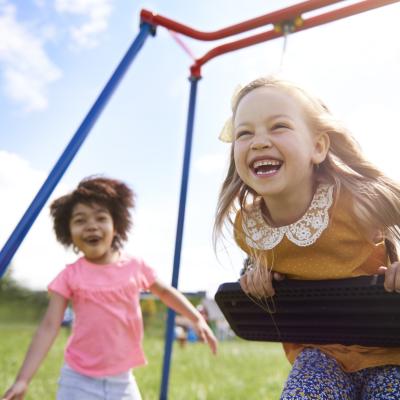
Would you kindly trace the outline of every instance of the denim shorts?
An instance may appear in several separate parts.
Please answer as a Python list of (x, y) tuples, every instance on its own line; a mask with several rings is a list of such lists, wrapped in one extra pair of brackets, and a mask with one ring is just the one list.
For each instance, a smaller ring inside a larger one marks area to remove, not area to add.
[(62, 367), (59, 382), (59, 386), (57, 394), (57, 400), (141, 400), (141, 396), (135, 379), (131, 371), (116, 375), (104, 377), (90, 377), (77, 372), (66, 364)]

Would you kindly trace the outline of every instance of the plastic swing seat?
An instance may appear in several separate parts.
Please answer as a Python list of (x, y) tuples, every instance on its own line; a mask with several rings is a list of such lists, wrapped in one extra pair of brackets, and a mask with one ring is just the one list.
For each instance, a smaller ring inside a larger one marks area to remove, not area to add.
[(358, 278), (312, 281), (288, 279), (274, 282), (275, 295), (271, 298), (260, 300), (252, 298), (243, 292), (238, 282), (221, 284), (214, 298), (235, 334), (240, 337), (247, 340), (312, 344), (334, 344), (392, 347), (400, 346), (400, 294), (386, 292), (383, 286), (384, 276), (364, 276)]

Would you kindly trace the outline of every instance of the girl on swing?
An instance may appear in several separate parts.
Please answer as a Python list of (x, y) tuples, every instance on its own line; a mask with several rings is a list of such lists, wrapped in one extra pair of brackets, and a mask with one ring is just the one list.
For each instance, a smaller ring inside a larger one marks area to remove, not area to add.
[[(384, 239), (395, 241), (400, 238), (400, 185), (386, 176), (365, 158), (354, 138), (332, 115), (321, 101), (294, 84), (281, 79), (270, 77), (255, 80), (240, 90), (233, 100), (231, 118), (227, 121), (220, 139), (232, 142), (229, 168), (219, 196), (214, 232), (217, 239), (227, 222), (233, 225), (235, 241), (248, 255), (251, 261), (240, 281), (243, 291), (259, 298), (274, 295), (273, 280), (283, 278), (317, 280), (355, 277), (363, 275), (385, 274), (385, 290), (400, 292), (400, 265), (397, 261), (390, 265)], [(367, 400), (400, 399), (400, 348), (388, 348), (333, 345), (308, 345), (283, 343), (288, 360), (294, 365), (281, 395), (281, 400), (292, 399)]]

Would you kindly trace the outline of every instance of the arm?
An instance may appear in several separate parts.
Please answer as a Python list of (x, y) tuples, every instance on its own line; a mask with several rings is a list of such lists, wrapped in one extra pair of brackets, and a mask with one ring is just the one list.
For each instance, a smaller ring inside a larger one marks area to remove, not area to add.
[(176, 289), (171, 286), (166, 285), (157, 280), (150, 286), (150, 291), (158, 297), (159, 297), (162, 302), (178, 313), (183, 315), (191, 321), (196, 332), (203, 342), (207, 342), (212, 352), (215, 354), (217, 350), (217, 340), (201, 314), (196, 309), (186, 298), (185, 296)]
[(64, 312), (67, 304), (67, 300), (59, 294), (51, 293), (50, 301), (46, 313), (35, 334), (28, 349), (25, 359), (13, 385), (3, 396), (3, 400), (18, 400), (23, 399), (28, 388), (29, 383), (45, 357), (54, 341), (59, 331)]
[(389, 292), (394, 292), (400, 293), (400, 263), (398, 258), (398, 254), (396, 246), (390, 239), (385, 239), (385, 244), (389, 261), (389, 266), (381, 266), (378, 271), (378, 275), (379, 274), (385, 275), (384, 286), (385, 290)]
[(385, 266), (381, 266), (378, 271), (378, 275), (379, 274), (385, 275), (384, 286), (385, 290), (389, 292), (394, 292), (400, 293), (400, 262), (395, 262), (393, 263), (387, 267)]

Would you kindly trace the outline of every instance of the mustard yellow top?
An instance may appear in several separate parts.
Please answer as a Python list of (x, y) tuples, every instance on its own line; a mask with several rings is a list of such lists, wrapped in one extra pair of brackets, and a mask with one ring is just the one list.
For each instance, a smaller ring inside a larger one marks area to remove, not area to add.
[[(317, 189), (309, 208), (300, 220), (290, 225), (281, 227), (271, 227), (264, 221), (259, 202), (247, 210), (238, 212), (235, 222), (235, 239), (239, 246), (252, 258), (260, 258), (262, 262), (274, 271), (285, 274), (287, 278), (314, 280), (347, 278), (375, 274), (380, 266), (388, 264), (386, 250), (383, 242), (375, 244), (365, 237), (352, 212), (352, 199), (349, 193), (342, 191), (334, 202), (334, 185), (321, 184)], [(383, 365), (400, 365), (400, 348), (386, 348), (338, 345), (308, 345), (285, 343), (282, 345), (291, 364), (304, 347), (315, 347), (336, 359), (345, 371), (352, 372), (365, 368)]]

